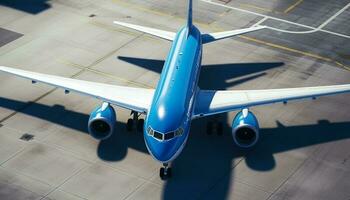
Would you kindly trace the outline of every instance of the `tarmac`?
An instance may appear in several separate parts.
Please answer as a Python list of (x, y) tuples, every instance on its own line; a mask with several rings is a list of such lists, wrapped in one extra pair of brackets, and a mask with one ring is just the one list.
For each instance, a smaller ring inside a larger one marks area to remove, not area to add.
[[(44, 199), (71, 200), (90, 199), (94, 200), (127, 199), (211, 199), (274, 200), (285, 199), (350, 200), (350, 94), (345, 94), (251, 108), (259, 120), (261, 131), (260, 140), (256, 146), (247, 150), (241, 149), (234, 144), (231, 135), (231, 124), (236, 112), (211, 117), (211, 119), (223, 121), (226, 127), (223, 135), (206, 135), (205, 128), (206, 118), (195, 120), (192, 125), (189, 139), (183, 153), (172, 163), (173, 177), (167, 181), (159, 180), (159, 165), (148, 153), (141, 133), (127, 133), (125, 125), (131, 111), (117, 108), (117, 127), (114, 135), (107, 140), (97, 141), (87, 134), (87, 123), (90, 113), (101, 101), (73, 93), (65, 94), (63, 90), (42, 84), (32, 85), (30, 81), (0, 73), (0, 200), (31, 200)], [(138, 87), (155, 88), (165, 59), (170, 47), (170, 42), (114, 25), (112, 20), (117, 20), (176, 32), (185, 23), (187, 0), (166, 1), (162, 0), (30, 0), (0, 1), (0, 65), (85, 80)], [(248, 27), (255, 24), (268, 25), (268, 29), (205, 45), (203, 55), (203, 68), (200, 79), (200, 88), (205, 89), (260, 89), (327, 85), (350, 83), (350, 3), (346, 0), (275, 0), (271, 1), (255, 0), (217, 1), (199, 0), (194, 2), (194, 21), (202, 32), (213, 32)]]

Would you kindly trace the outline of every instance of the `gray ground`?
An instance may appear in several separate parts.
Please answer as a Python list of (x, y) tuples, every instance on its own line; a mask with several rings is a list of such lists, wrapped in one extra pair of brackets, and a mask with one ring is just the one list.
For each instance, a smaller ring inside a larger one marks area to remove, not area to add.
[[(68, 96), (61, 90), (40, 84), (32, 85), (29, 81), (0, 74), (0, 199), (214, 199), (318, 199), (350, 200), (350, 95), (341, 95), (321, 98), (314, 101), (293, 102), (253, 108), (261, 124), (261, 139), (257, 146), (249, 150), (242, 150), (235, 146), (230, 135), (230, 124), (235, 113), (212, 117), (227, 122), (224, 136), (205, 135), (205, 118), (194, 121), (188, 143), (184, 151), (173, 164), (174, 176), (170, 181), (161, 181), (158, 176), (159, 164), (148, 155), (141, 133), (126, 133), (125, 124), (130, 112), (118, 108), (118, 121), (116, 135), (105, 141), (97, 141), (88, 136), (86, 127), (89, 114), (99, 101), (72, 93)], [(152, 88), (156, 86), (162, 63), (170, 47), (169, 42), (112, 25), (114, 19), (174, 31), (184, 24), (186, 1), (144, 0), (52, 0), (0, 1), (0, 64), (28, 70), (93, 81)], [(272, 30), (266, 30), (211, 44), (205, 46), (203, 62), (204, 66), (200, 82), (201, 88), (214, 89), (251, 89), (308, 86), (349, 83), (350, 41), (346, 35), (350, 35), (350, 8), (332, 18), (322, 29), (333, 33), (290, 34)], [(228, 0), (224, 7), (195, 0), (195, 22), (204, 32), (246, 27), (258, 22), (264, 17), (252, 13), (242, 12), (231, 8), (239, 8), (317, 28), (333, 16), (349, 2), (345, 0), (308, 1), (284, 0), (244, 0), (232, 1)], [(306, 31), (305, 27), (269, 18), (261, 24), (284, 30)], [(33, 139), (28, 141), (19, 139), (25, 133), (34, 135)]]

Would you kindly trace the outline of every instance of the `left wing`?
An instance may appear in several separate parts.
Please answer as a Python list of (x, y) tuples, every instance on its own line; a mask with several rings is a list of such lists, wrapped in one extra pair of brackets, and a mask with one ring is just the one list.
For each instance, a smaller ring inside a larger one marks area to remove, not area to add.
[(203, 44), (212, 42), (223, 39), (239, 35), (255, 31), (260, 30), (266, 28), (266, 26), (255, 26), (251, 27), (242, 29), (227, 31), (214, 33), (202, 34), (202, 42)]
[(131, 24), (117, 21), (114, 21), (114, 25), (115, 24), (129, 28), (142, 32), (165, 39), (171, 41), (173, 41), (175, 37), (176, 33), (167, 31), (165, 31), (157, 29), (146, 27), (138, 25)]
[(142, 113), (146, 113), (149, 109), (151, 102), (153, 98), (154, 90), (152, 89), (137, 88), (124, 86), (119, 86), (100, 83), (86, 81), (74, 79), (51, 75), (44, 74), (22, 70), (8, 67), (0, 66), (0, 71), (15, 75), (21, 77), (29, 79), (35, 82), (41, 82), (67, 90), (91, 96), (121, 107)]
[(306, 87), (296, 88), (276, 89), (254, 90), (221, 91), (199, 91), (197, 98), (195, 107), (194, 112), (194, 118), (227, 112), (249, 107), (254, 106), (267, 104), (279, 102), (285, 102), (291, 100), (303, 99), (308, 98), (314, 98), (320, 96), (336, 94), (350, 92), (350, 83), (345, 85), (320, 86), (318, 87)]

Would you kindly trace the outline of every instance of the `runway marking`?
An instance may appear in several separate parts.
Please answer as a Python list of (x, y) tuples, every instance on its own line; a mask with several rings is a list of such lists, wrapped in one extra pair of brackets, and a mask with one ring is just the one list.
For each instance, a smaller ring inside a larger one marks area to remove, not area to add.
[(263, 41), (258, 39), (246, 36), (242, 36), (241, 34), (240, 38), (244, 39), (261, 44), (279, 49), (287, 51), (304, 55), (312, 58), (321, 60), (329, 62), (334, 63), (340, 67), (346, 70), (350, 71), (350, 67), (345, 65), (342, 63), (336, 60), (319, 55), (303, 51), (295, 49), (280, 45)]
[(241, 35), (239, 37), (244, 39), (268, 46), (284, 50), (291, 52), (300, 54), (317, 59), (329, 62), (332, 62), (332, 59), (315, 54), (295, 49), (280, 45), (263, 41), (258, 39), (246, 36)]
[(298, 34), (302, 34), (313, 33), (319, 31), (345, 38), (350, 39), (350, 36), (348, 35), (343, 34), (335, 32), (322, 29), (323, 28), (329, 23), (342, 13), (348, 8), (350, 7), (350, 3), (349, 3), (335, 14), (327, 20), (324, 23), (317, 27), (310, 26), (294, 22), (274, 17), (267, 15), (254, 12), (226, 5), (224, 5), (220, 3), (213, 2), (212, 0), (201, 0), (202, 2), (206, 2), (206, 3), (222, 7), (238, 11), (251, 14), (265, 18), (266, 16), (266, 18), (286, 23), (302, 27), (312, 30), (308, 31), (291, 31), (279, 29), (278, 28), (268, 27), (269, 29), (282, 32), (289, 33)]
[(263, 11), (268, 12), (273, 12), (280, 13), (278, 11), (274, 11), (270, 9), (261, 7), (259, 6), (248, 4), (239, 4), (240, 6), (249, 8), (253, 8), (254, 9)]
[(329, 23), (341, 14), (350, 7), (350, 3), (348, 3), (348, 4), (336, 13), (322, 24), (317, 28), (321, 29), (327, 25), (329, 24), (327, 23)]
[(148, 85), (134, 81), (123, 78), (109, 73), (104, 72), (94, 69), (85, 67), (85, 66), (74, 63), (68, 60), (60, 60), (57, 62), (59, 62), (68, 66), (70, 66), (87, 71), (101, 75), (106, 77), (120, 81), (125, 82), (129, 84), (138, 86), (144, 88), (150, 89), (154, 89), (154, 88)]
[(303, 0), (299, 0), (285, 10), (284, 11), (285, 14), (287, 14), (294, 9), (300, 4), (304, 1)]
[(265, 17), (263, 18), (255, 24), (254, 25), (254, 26), (258, 26), (259, 25), (268, 19), (268, 17)]
[[(347, 66), (336, 60), (319, 55), (304, 51), (291, 48), (277, 44), (272, 43), (261, 40), (255, 38), (244, 36), (239, 36), (240, 38), (268, 46), (275, 48), (280, 49), (291, 52), (296, 53), (310, 57), (316, 59), (318, 59), (332, 63), (334, 63), (338, 66), (342, 68), (350, 71), (350, 67)], [(124, 6), (131, 7), (142, 10), (142, 11), (146, 11), (150, 13), (159, 14), (162, 16), (172, 17), (179, 20), (184, 21), (184, 19), (180, 17), (171, 15), (167, 13), (161, 13), (160, 11), (156, 11), (156, 13), (154, 10), (139, 6), (135, 6), (134, 4), (127, 3), (120, 0), (113, 0), (113, 2), (117, 2), (123, 4)], [(316, 28), (305, 25), (292, 22), (289, 21), (276, 18), (270, 16), (252, 12), (253, 11), (247, 11), (239, 8), (229, 7), (227, 8), (231, 9), (236, 10), (257, 15), (263, 17), (257, 24), (262, 22), (268, 19), (274, 19), (288, 23), (301, 26), (307, 28), (314, 29)], [(216, 24), (208, 24), (196, 21), (195, 22), (195, 23), (204, 27), (211, 29), (215, 31), (224, 31), (224, 29), (215, 25)], [(208, 3), (217, 4), (221, 6), (227, 7), (224, 5), (220, 4), (206, 0), (200, 0)], [(350, 7), (350, 3), (346, 6), (346, 7)], [(333, 34), (337, 35), (337, 33), (330, 32)], [(321, 31), (325, 32), (329, 31), (323, 30)]]

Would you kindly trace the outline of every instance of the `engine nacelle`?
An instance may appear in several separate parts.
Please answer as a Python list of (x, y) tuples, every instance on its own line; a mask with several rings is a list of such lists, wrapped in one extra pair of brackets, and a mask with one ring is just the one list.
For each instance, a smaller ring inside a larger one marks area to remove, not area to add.
[(246, 109), (244, 109), (236, 115), (232, 123), (232, 135), (235, 143), (239, 146), (244, 148), (248, 148), (251, 147), (256, 144), (259, 138), (259, 126), (258, 121), (254, 114)]
[(88, 130), (90, 135), (96, 139), (101, 140), (103, 140), (109, 138), (113, 133), (116, 121), (116, 115), (115, 111), (112, 106), (111, 107), (108, 103), (104, 102), (102, 105), (95, 108), (90, 115), (89, 121), (88, 124)]

